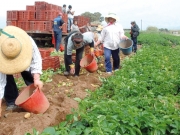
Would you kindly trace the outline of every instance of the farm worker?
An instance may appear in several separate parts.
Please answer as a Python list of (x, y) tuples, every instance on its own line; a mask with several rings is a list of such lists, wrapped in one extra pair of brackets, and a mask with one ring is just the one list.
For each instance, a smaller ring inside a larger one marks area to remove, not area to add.
[(1, 115), (1, 107), (3, 95), (7, 103), (7, 109), (5, 110), (12, 110), (16, 108), (15, 101), (18, 96), (18, 89), (16, 85), (15, 81), (12, 74), (21, 73), (22, 76), (27, 86), (33, 83), (34, 83), (35, 86), (42, 90), (43, 84), (40, 80), (40, 76), (42, 73), (42, 61), (40, 53), (38, 48), (33, 39), (23, 30), (17, 27), (13, 26), (6, 26), (5, 28), (1, 30), (0, 43), (0, 95), (0, 117)]
[(63, 15), (60, 11), (59, 14), (56, 18), (54, 18), (52, 29), (53, 29), (52, 32), (53, 36), (54, 34), (55, 42), (55, 46), (57, 53), (59, 51), (62, 38), (62, 28), (65, 23), (62, 18), (62, 14)]
[[(107, 21), (107, 26), (104, 27), (101, 32), (101, 39), (96, 42), (95, 47), (100, 43), (103, 43), (104, 48), (105, 66), (105, 67), (107, 74), (112, 74), (113, 68), (116, 72), (118, 70), (120, 65), (119, 48), (119, 44), (121, 40), (125, 39), (129, 38), (128, 37), (124, 35), (124, 31), (122, 26), (119, 24), (117, 22), (118, 17), (117, 16), (115, 13), (109, 13), (105, 18), (106, 23)], [(112, 69), (111, 60), (111, 56), (112, 55), (113, 63), (113, 67)]]
[(91, 31), (92, 31), (91, 25), (90, 22), (86, 22), (88, 23), (84, 26), (86, 32)]
[(139, 34), (139, 28), (135, 21), (132, 21), (131, 24), (131, 33), (130, 31), (131, 38), (133, 42), (133, 50), (136, 54), (137, 48), (137, 37)]
[(72, 6), (70, 5), (69, 4), (67, 12), (68, 18), (68, 29), (67, 27), (68, 33), (71, 31), (71, 25), (73, 24), (74, 12), (76, 11), (72, 11)]
[[(94, 56), (94, 36), (93, 32), (87, 32), (83, 33), (83, 34), (77, 31), (73, 31), (75, 32), (71, 32), (65, 39), (65, 46), (64, 59), (66, 72), (65, 70), (64, 75), (67, 76), (70, 74), (74, 75), (75, 77), (79, 76), (80, 68), (80, 60), (82, 59), (83, 51), (84, 53), (84, 48), (87, 44), (88, 45), (90, 46), (90, 54)], [(72, 59), (72, 51), (75, 50), (76, 50), (76, 60), (75, 65), (73, 64)], [(78, 40), (75, 40), (76, 39)]]
[(84, 28), (84, 26), (80, 27), (78, 27), (77, 22), (78, 24), (77, 20), (74, 20), (72, 26), (71, 27), (71, 31), (80, 31), (80, 29)]

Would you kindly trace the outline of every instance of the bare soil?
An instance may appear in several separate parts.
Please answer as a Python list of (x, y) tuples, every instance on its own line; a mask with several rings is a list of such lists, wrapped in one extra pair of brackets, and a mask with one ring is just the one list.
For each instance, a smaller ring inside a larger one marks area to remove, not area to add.
[[(70, 114), (72, 108), (77, 108), (78, 106), (78, 102), (73, 99), (76, 97), (83, 99), (84, 98), (88, 95), (87, 94), (86, 90), (88, 89), (92, 91), (96, 90), (96, 88), (101, 86), (101, 82), (98, 78), (99, 76), (104, 77), (108, 77), (102, 64), (104, 64), (104, 57), (101, 57), (101, 59), (97, 66), (99, 67), (98, 72), (90, 73), (88, 72), (84, 69), (82, 69), (81, 74), (79, 77), (75, 77), (71, 76), (65, 77), (64, 75), (58, 74), (54, 75), (53, 77), (53, 81), (49, 83), (45, 83), (43, 88), (42, 90), (45, 95), (49, 101), (50, 102), (50, 106), (47, 111), (43, 114), (35, 114), (31, 113), (30, 117), (27, 119), (24, 118), (24, 116), (27, 112), (23, 109), (19, 108), (13, 111), (5, 111), (6, 107), (5, 101), (3, 101), (2, 108), (2, 116), (0, 119), (0, 135), (23, 135), (28, 132), (32, 134), (33, 128), (34, 128), (41, 132), (43, 131), (43, 129), (49, 126), (53, 126), (59, 124), (60, 122), (65, 120), (67, 114)], [(128, 57), (132, 55), (126, 56), (121, 53), (120, 54), (121, 61), (126, 57)], [(61, 57), (61, 64), (63, 60)], [(60, 88), (58, 84), (62, 85), (60, 86)]]

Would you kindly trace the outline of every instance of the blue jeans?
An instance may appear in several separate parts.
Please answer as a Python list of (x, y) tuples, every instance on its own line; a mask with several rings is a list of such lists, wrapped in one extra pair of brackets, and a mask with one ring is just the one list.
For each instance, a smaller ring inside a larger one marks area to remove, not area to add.
[(55, 47), (57, 52), (58, 52), (60, 47), (62, 36), (62, 31), (54, 31), (55, 44), (56, 46)]
[(71, 29), (71, 25), (73, 24), (73, 18), (68, 18), (68, 31), (72, 30)]
[[(119, 48), (115, 50), (111, 50), (107, 48), (104, 47), (104, 51), (105, 63), (106, 72), (112, 72), (112, 71), (114, 68), (114, 70), (119, 69), (120, 64), (119, 49)], [(113, 64), (113, 69), (112, 68), (111, 60), (111, 56), (112, 54)]]

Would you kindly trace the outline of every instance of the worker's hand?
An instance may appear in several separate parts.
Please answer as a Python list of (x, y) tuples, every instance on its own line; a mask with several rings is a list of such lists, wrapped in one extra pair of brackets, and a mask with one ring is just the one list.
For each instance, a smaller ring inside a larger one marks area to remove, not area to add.
[(90, 48), (90, 52), (91, 56), (94, 56), (94, 48)]
[(124, 35), (124, 36), (121, 37), (122, 40), (127, 40), (128, 38), (128, 37)]
[(74, 75), (75, 73), (75, 65), (73, 64), (71, 65), (70, 66), (70, 73)]
[(41, 81), (40, 80), (40, 74), (36, 73), (33, 75), (34, 81), (34, 86), (39, 88), (41, 90), (43, 86), (43, 82)]
[(39, 80), (34, 80), (34, 86), (39, 88), (39, 90), (42, 90), (43, 84), (43, 82)]

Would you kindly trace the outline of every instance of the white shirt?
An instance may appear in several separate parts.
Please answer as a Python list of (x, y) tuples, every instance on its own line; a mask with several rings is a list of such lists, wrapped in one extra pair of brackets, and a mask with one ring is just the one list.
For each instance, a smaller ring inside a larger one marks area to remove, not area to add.
[[(68, 13), (68, 18), (74, 19), (73, 18), (75, 17), (70, 13)], [(72, 12), (69, 8), (67, 12), (69, 11)]]
[(107, 49), (115, 50), (119, 48), (119, 44), (121, 40), (122, 36), (124, 36), (124, 32), (123, 28), (120, 24), (116, 23), (115, 24), (109, 25), (109, 24), (103, 28), (103, 30), (101, 32), (101, 36), (100, 40), (102, 44), (103, 42), (104, 47), (109, 48)]
[[(42, 74), (42, 59), (40, 53), (36, 44), (32, 38), (30, 37), (32, 44), (33, 48), (33, 52), (32, 59), (30, 66), (29, 65), (28, 69), (25, 70), (30, 71), (32, 72), (30, 73), (37, 73)], [(4, 95), (4, 91), (6, 84), (6, 74), (0, 72), (0, 99), (2, 99)]]

